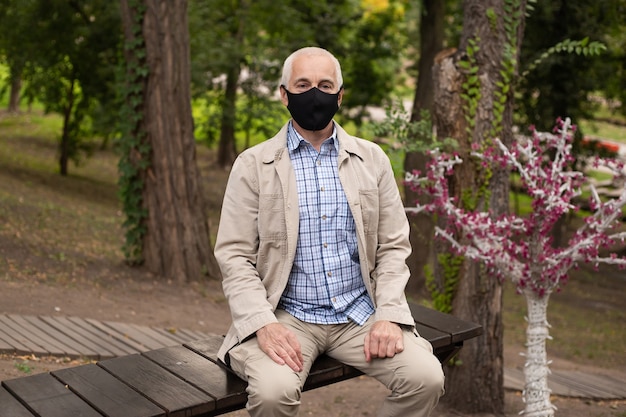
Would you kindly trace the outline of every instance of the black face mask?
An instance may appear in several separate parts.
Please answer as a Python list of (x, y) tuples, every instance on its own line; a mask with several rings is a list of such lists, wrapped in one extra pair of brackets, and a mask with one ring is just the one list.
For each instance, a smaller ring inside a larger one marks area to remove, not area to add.
[(320, 91), (316, 86), (305, 92), (297, 94), (289, 92), (283, 84), (288, 98), (288, 109), (292, 117), (299, 126), (306, 130), (317, 131), (324, 129), (328, 125), (339, 108), (338, 101), (339, 93), (343, 87), (335, 94), (331, 94)]

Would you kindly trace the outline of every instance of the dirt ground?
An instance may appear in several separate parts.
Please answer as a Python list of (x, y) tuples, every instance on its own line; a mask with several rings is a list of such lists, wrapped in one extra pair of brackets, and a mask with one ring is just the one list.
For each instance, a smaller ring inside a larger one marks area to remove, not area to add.
[[(224, 333), (230, 320), (228, 309), (224, 300), (220, 295), (219, 283), (212, 281), (205, 284), (182, 285), (156, 281), (149, 274), (135, 269), (132, 277), (120, 276), (116, 279), (100, 278), (97, 285), (77, 280), (69, 284), (29, 283), (0, 278), (0, 299), (1, 313), (40, 315), (70, 315), (101, 320), (118, 321), (154, 326), (185, 328), (211, 333)], [(378, 406), (386, 394), (386, 390), (374, 380), (365, 376), (352, 380), (304, 393), (302, 407), (300, 415), (340, 417), (374, 416)], [(554, 397), (553, 402), (558, 408), (557, 415), (572, 417), (595, 417), (626, 416), (626, 401), (595, 401), (582, 399)], [(32, 374), (80, 364), (79, 362), (65, 362), (57, 358), (14, 357), (5, 355), (0, 358), (0, 381), (25, 375), (25, 367)], [(523, 407), (520, 392), (506, 391), (506, 417), (516, 416)], [(448, 409), (442, 403), (432, 416), (438, 417), (463, 415)], [(509, 362), (518, 360), (519, 346), (507, 346), (506, 358)], [(581, 368), (566, 361), (559, 361), (559, 368)], [(244, 411), (228, 414), (232, 416), (246, 416)]]

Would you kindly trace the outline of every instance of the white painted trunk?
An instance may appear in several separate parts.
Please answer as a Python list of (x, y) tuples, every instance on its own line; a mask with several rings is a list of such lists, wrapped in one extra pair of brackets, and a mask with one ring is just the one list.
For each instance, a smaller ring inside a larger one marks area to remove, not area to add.
[(525, 378), (525, 388), (523, 394), (525, 404), (524, 417), (553, 417), (555, 408), (550, 401), (550, 390), (548, 386), (549, 364), (546, 351), (546, 341), (549, 337), (549, 325), (547, 319), (547, 310), (549, 298), (549, 292), (541, 297), (531, 291), (524, 291), (527, 302), (528, 315), (526, 360), (524, 372)]

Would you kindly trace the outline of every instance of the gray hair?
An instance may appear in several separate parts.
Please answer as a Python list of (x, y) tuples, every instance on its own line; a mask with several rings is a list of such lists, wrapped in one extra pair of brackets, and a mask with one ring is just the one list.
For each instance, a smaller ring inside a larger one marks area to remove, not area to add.
[(337, 79), (338, 88), (344, 85), (340, 63), (334, 55), (325, 49), (317, 47), (305, 47), (295, 51), (289, 56), (284, 61), (281, 79), (281, 85), (288, 86), (288, 83), (291, 77), (293, 67), (293, 63), (296, 58), (300, 56), (322, 56), (329, 57), (333, 62), (335, 66)]

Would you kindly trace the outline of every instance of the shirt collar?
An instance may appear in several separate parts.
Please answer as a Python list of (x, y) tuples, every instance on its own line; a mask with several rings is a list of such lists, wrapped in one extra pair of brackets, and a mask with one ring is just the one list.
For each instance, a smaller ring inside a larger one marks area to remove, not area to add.
[[(290, 120), (288, 124), (287, 137), (287, 146), (290, 153), (294, 151), (299, 147), (302, 142), (309, 143), (308, 141), (301, 136), (293, 126), (292, 122)], [(337, 152), (339, 151), (339, 144), (337, 138), (337, 129), (335, 124), (333, 121), (333, 130), (331, 135), (324, 142), (331, 140), (331, 142)]]

